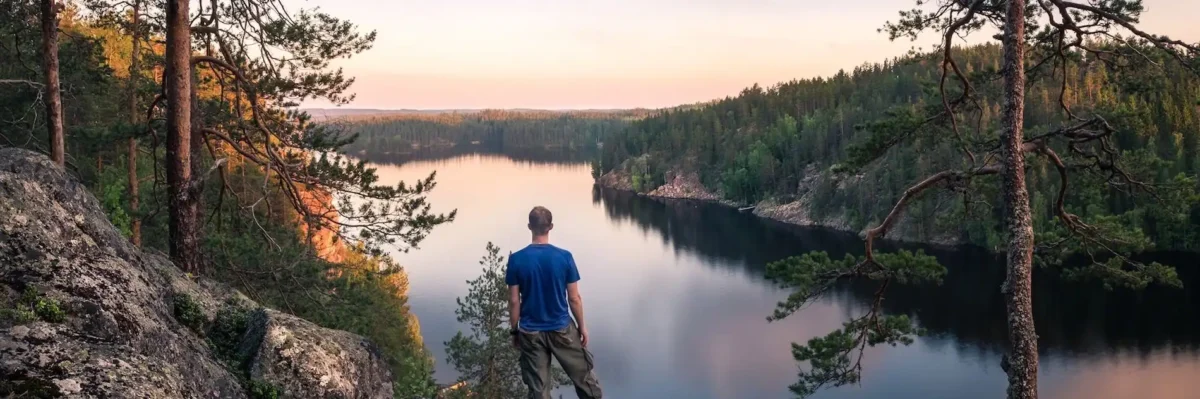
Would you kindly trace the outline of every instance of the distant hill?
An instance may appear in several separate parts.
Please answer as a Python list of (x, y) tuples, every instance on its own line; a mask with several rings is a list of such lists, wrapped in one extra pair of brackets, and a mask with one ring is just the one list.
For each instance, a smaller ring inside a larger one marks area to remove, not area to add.
[(347, 134), (358, 134), (357, 140), (342, 150), (347, 152), (367, 156), (406, 153), (420, 149), (481, 145), (495, 151), (509, 151), (517, 149), (553, 149), (575, 151), (589, 151), (597, 149), (605, 139), (627, 128), (631, 122), (650, 116), (659, 111), (645, 109), (623, 110), (580, 110), (489, 109), (485, 110), (448, 110), (426, 111), (402, 110), (387, 111), (375, 110), (346, 110), (342, 114), (311, 112), (327, 124), (340, 126)]
[(451, 114), (465, 115), (502, 112), (506, 113), (529, 114), (543, 114), (586, 115), (592, 116), (604, 114), (646, 116), (654, 111), (645, 108), (629, 109), (585, 109), (555, 110), (522, 108), (500, 109), (437, 109), (429, 110), (407, 109), (366, 109), (344, 108), (303, 108), (299, 110), (309, 113), (317, 121), (321, 121), (341, 119), (358, 119), (380, 117), (388, 118), (423, 117), (436, 115)]
[(426, 110), (404, 109), (395, 110), (383, 109), (365, 109), (343, 108), (303, 108), (299, 110), (309, 113), (314, 119), (319, 121), (349, 117), (383, 116), (394, 115), (424, 115), (448, 113), (461, 112), (457, 110)]

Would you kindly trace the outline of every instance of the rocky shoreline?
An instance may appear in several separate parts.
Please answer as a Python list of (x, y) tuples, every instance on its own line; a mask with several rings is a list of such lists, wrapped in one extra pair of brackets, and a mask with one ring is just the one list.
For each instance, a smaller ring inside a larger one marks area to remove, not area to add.
[[(717, 192), (710, 190), (701, 183), (697, 174), (693, 172), (669, 172), (665, 184), (647, 192), (636, 192), (628, 175), (618, 170), (614, 170), (601, 176), (595, 180), (595, 184), (603, 188), (633, 193), (649, 198), (668, 200), (691, 200), (718, 204), (737, 209), (752, 207), (752, 213), (756, 216), (784, 224), (802, 227), (814, 227), (863, 236), (865, 229), (855, 229), (844, 215), (820, 216), (812, 212), (812, 201), (807, 193), (791, 201), (783, 202), (776, 199), (767, 199), (754, 204), (745, 204), (726, 199)], [(903, 216), (898, 222), (892, 233), (885, 238), (890, 241), (941, 247), (957, 247), (965, 244), (950, 233), (929, 239), (901, 233), (908, 222)]]

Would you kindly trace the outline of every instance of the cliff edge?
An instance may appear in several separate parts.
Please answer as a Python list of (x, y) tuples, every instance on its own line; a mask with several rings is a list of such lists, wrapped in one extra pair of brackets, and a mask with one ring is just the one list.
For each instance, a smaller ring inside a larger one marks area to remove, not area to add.
[(185, 275), (163, 255), (134, 248), (108, 221), (95, 198), (74, 178), (44, 156), (23, 150), (0, 148), (0, 397), (139, 398), (392, 398), (392, 375), (376, 346), (358, 335), (324, 328), (294, 316), (264, 308), (234, 290), (209, 280)]

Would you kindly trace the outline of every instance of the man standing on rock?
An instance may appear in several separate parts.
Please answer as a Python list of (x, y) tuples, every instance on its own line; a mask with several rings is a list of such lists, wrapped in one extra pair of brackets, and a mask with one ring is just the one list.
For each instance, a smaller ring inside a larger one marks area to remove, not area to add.
[(520, 352), (520, 365), (523, 379), (529, 390), (529, 399), (550, 399), (550, 356), (556, 358), (573, 383), (580, 399), (602, 398), (601, 388), (593, 370), (593, 357), (587, 349), (588, 333), (584, 318), (582, 299), (578, 289), (579, 273), (571, 253), (549, 244), (549, 232), (553, 227), (551, 211), (538, 205), (529, 213), (528, 226), (532, 233), (532, 243), (509, 257), (506, 279), (510, 289), (509, 309), (513, 344)]

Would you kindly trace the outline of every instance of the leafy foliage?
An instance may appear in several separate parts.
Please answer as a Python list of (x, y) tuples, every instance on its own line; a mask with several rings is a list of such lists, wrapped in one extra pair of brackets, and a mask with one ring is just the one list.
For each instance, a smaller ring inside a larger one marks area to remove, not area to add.
[(173, 295), (173, 313), (176, 319), (182, 324), (198, 334), (203, 334), (204, 328), (208, 321), (200, 305), (189, 295), (181, 293), (177, 293)]
[(60, 323), (66, 321), (66, 312), (61, 306), (58, 300), (41, 294), (35, 287), (28, 286), (12, 304), (4, 303), (0, 310), (0, 325), (17, 325), (39, 320), (51, 323)]
[(229, 368), (235, 370), (243, 370), (248, 359), (240, 358), (239, 351), (241, 342), (248, 328), (248, 322), (251, 310), (239, 303), (229, 302), (219, 309), (206, 336), (208, 343), (218, 357), (224, 360)]
[(268, 382), (253, 379), (249, 381), (247, 390), (248, 396), (252, 399), (278, 399), (281, 394), (278, 387)]
[(843, 327), (824, 336), (812, 338), (805, 345), (793, 344), (792, 350), (793, 356), (797, 361), (810, 363), (809, 371), (800, 373), (798, 382), (788, 387), (792, 392), (801, 397), (811, 396), (824, 387), (836, 387), (859, 382), (861, 378), (861, 361), (865, 347), (884, 344), (895, 346), (900, 344), (907, 345), (913, 343), (913, 337), (922, 333), (906, 315), (860, 318), (844, 323)]
[(779, 303), (774, 313), (768, 320), (780, 320), (819, 300), (839, 283), (851, 278), (864, 278), (882, 282), (868, 313), (845, 323), (842, 328), (824, 336), (812, 338), (805, 345), (793, 344), (792, 353), (797, 362), (808, 362), (809, 368), (799, 373), (799, 381), (789, 388), (797, 395), (806, 398), (825, 386), (835, 387), (858, 382), (861, 377), (861, 359), (866, 348), (883, 344), (892, 345), (909, 345), (921, 330), (905, 315), (883, 315), (881, 305), (885, 288), (892, 281), (902, 284), (939, 284), (947, 270), (932, 257), (921, 251), (913, 252), (902, 250), (894, 253), (879, 253), (869, 257), (846, 256), (840, 260), (832, 259), (825, 251), (815, 251), (768, 264), (766, 274), (767, 278), (792, 292), (785, 301)]
[(915, 252), (902, 250), (892, 253), (879, 253), (874, 255), (874, 260), (848, 255), (839, 260), (832, 259), (825, 251), (815, 251), (767, 264), (766, 277), (781, 287), (792, 290), (786, 301), (779, 303), (774, 313), (768, 320), (783, 319), (823, 296), (841, 280), (853, 277), (860, 277), (881, 281), (895, 281), (902, 284), (940, 283), (947, 270), (936, 259), (920, 250)]

